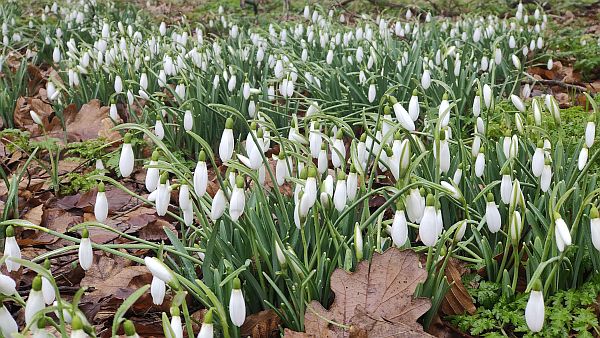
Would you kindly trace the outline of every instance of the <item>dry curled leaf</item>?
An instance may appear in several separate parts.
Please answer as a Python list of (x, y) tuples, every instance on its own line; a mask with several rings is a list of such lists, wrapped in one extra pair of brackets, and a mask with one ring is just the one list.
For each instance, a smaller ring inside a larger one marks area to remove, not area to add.
[[(416, 321), (432, 306), (429, 299), (412, 297), (418, 284), (427, 279), (427, 271), (420, 266), (418, 255), (410, 250), (389, 249), (383, 254), (375, 253), (371, 262), (363, 261), (359, 264), (355, 272), (349, 273), (339, 268), (332, 274), (331, 281), (332, 290), (335, 294), (335, 300), (328, 311), (315, 301), (311, 303), (305, 315), (305, 337), (327, 338), (340, 337), (430, 337)], [(291, 337), (299, 336), (288, 331)]]
[(272, 338), (280, 336), (279, 327), (281, 320), (274, 310), (269, 309), (251, 315), (246, 318), (244, 323), (241, 328), (241, 335), (245, 337), (249, 336), (253, 338)]

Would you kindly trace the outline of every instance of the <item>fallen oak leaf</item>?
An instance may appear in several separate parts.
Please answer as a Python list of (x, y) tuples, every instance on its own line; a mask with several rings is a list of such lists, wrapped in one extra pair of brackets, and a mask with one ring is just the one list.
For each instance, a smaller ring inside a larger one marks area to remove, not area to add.
[[(371, 337), (377, 337), (374, 332), (395, 332), (394, 337), (432, 337), (424, 331), (421, 325), (415, 321), (431, 308), (431, 300), (424, 298), (413, 298), (414, 293), (419, 283), (423, 283), (427, 277), (427, 271), (419, 265), (419, 257), (416, 253), (410, 250), (401, 251), (392, 247), (383, 254), (375, 253), (371, 262), (361, 261), (353, 273), (348, 273), (344, 270), (338, 268), (332, 275), (330, 284), (335, 295), (335, 299), (328, 311), (317, 301), (311, 302), (305, 314), (305, 337), (327, 338), (340, 337), (363, 337), (366, 331)], [(286, 330), (290, 337), (303, 337)]]

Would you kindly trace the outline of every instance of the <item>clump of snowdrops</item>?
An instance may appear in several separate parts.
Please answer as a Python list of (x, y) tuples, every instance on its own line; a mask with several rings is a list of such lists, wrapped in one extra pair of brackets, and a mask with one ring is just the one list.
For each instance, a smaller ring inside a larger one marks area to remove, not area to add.
[[(144, 292), (151, 292), (155, 304), (163, 304), (166, 292), (174, 295), (169, 314), (163, 313), (164, 334), (171, 337), (193, 336), (189, 307), (203, 306), (210, 309), (198, 337), (236, 336), (247, 315), (270, 307), (281, 317), (285, 326), (302, 331), (307, 302), (315, 299), (326, 305), (332, 300), (328, 278), (337, 267), (352, 270), (361, 260), (392, 247), (415, 250), (425, 255), (428, 280), (417, 289), (417, 295), (432, 298), (432, 307), (422, 320), (428, 327), (450, 285), (443, 272), (451, 257), (485, 270), (487, 279), (501, 283), (503, 297), (514, 297), (519, 279), (526, 279), (529, 301), (525, 315), (529, 328), (536, 333), (544, 326), (544, 297), (560, 289), (577, 287), (598, 271), (600, 243), (597, 175), (589, 173), (590, 164), (598, 158), (595, 131), (599, 116), (593, 98), (588, 98), (592, 109), (580, 142), (573, 146), (548, 137), (548, 121), (560, 126), (560, 108), (551, 95), (530, 99), (530, 86), (519, 91), (524, 65), (536, 62), (538, 51), (543, 53), (546, 16), (538, 9), (530, 16), (520, 4), (514, 18), (470, 17), (455, 21), (407, 16), (405, 20), (366, 19), (347, 26), (345, 16), (306, 9), (303, 20), (281, 26), (270, 25), (266, 31), (241, 26), (223, 13), (207, 27), (178, 26), (148, 28), (134, 20), (126, 24), (100, 19), (78, 21), (72, 11), (59, 12), (73, 27), (87, 27), (86, 38), (54, 36), (53, 62), (65, 78), (60, 86), (48, 81), (49, 98), (56, 103), (66, 96), (83, 101), (96, 96), (109, 106), (115, 129), (124, 133), (117, 175), (125, 178), (144, 166), (146, 195), (131, 191), (110, 175), (94, 177), (100, 182), (94, 211), (96, 220), (69, 229), (80, 237), (57, 233), (20, 220), (7, 221), (4, 262), (11, 271), (23, 265), (41, 274), (26, 303), (15, 294), (8, 276), (6, 299), (31, 308), (26, 330), (70, 322), (75, 331), (94, 334), (74, 302), (63, 302), (46, 267), (20, 259), (13, 227), (26, 227), (44, 231), (74, 242), (82, 269), (90, 269), (95, 250), (103, 250), (146, 265), (153, 276), (152, 284), (132, 295), (114, 317), (113, 334), (123, 322), (128, 336), (135, 336), (134, 324), (122, 319), (128, 307)], [(156, 207), (156, 214), (179, 220), (179, 236), (165, 228), (170, 244), (149, 242), (108, 227), (108, 202), (103, 189), (109, 183)], [(127, 253), (122, 246), (91, 242), (89, 227), (115, 232), (150, 253), (143, 259)], [(155, 149), (150, 159), (136, 157), (132, 139), (144, 139)], [(489, 123), (503, 124), (508, 133), (497, 140), (488, 136)], [(515, 110), (498, 110), (496, 102), (509, 97)], [(207, 36), (206, 31), (217, 28), (228, 32), (226, 37)], [(43, 297), (45, 284), (55, 291), (52, 303)], [(39, 262), (66, 250), (61, 249), (33, 260)], [(11, 324), (2, 328), (5, 335), (20, 329)], [(192, 304), (187, 304), (185, 294), (191, 294)], [(129, 108), (118, 110), (117, 102)], [(179, 197), (171, 199), (173, 189)]]

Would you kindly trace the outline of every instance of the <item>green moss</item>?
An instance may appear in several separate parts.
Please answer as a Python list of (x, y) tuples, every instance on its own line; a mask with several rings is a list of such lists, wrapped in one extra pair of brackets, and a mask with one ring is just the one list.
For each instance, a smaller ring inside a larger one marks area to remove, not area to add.
[[(537, 334), (532, 334), (527, 328), (524, 317), (524, 311), (529, 295), (518, 295), (515, 300), (501, 299), (495, 303), (491, 309), (486, 308), (480, 304), (474, 315), (461, 315), (449, 317), (450, 321), (460, 329), (473, 335), (479, 335), (487, 337), (495, 337), (504, 333), (509, 336), (520, 335), (527, 337), (555, 337), (575, 335), (583, 337), (588, 337), (599, 330), (598, 315), (594, 306), (595, 300), (600, 292), (600, 277), (596, 275), (594, 279), (584, 284), (579, 288), (566, 291), (560, 291), (546, 300), (546, 318), (543, 330)], [(476, 296), (487, 291), (481, 290), (482, 286), (472, 282), (478, 278), (468, 277), (464, 280), (471, 278), (471, 283), (466, 283), (469, 293)]]
[(91, 176), (96, 175), (102, 173), (98, 170), (95, 170), (88, 173), (69, 173), (64, 176), (63, 182), (60, 187), (60, 194), (64, 196), (68, 195), (72, 195), (78, 193), (83, 193), (89, 191), (97, 186), (97, 181), (90, 179)]

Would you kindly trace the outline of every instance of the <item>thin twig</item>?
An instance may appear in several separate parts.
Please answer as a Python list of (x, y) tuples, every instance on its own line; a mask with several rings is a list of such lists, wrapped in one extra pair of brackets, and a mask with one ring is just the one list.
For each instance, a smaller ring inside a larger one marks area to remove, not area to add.
[(524, 83), (526, 83), (534, 85), (537, 83), (549, 86), (558, 86), (569, 89), (574, 89), (582, 92), (587, 91), (587, 88), (579, 85), (571, 84), (558, 80), (540, 79), (536, 79), (530, 75), (526, 74), (530, 81), (524, 81)]

